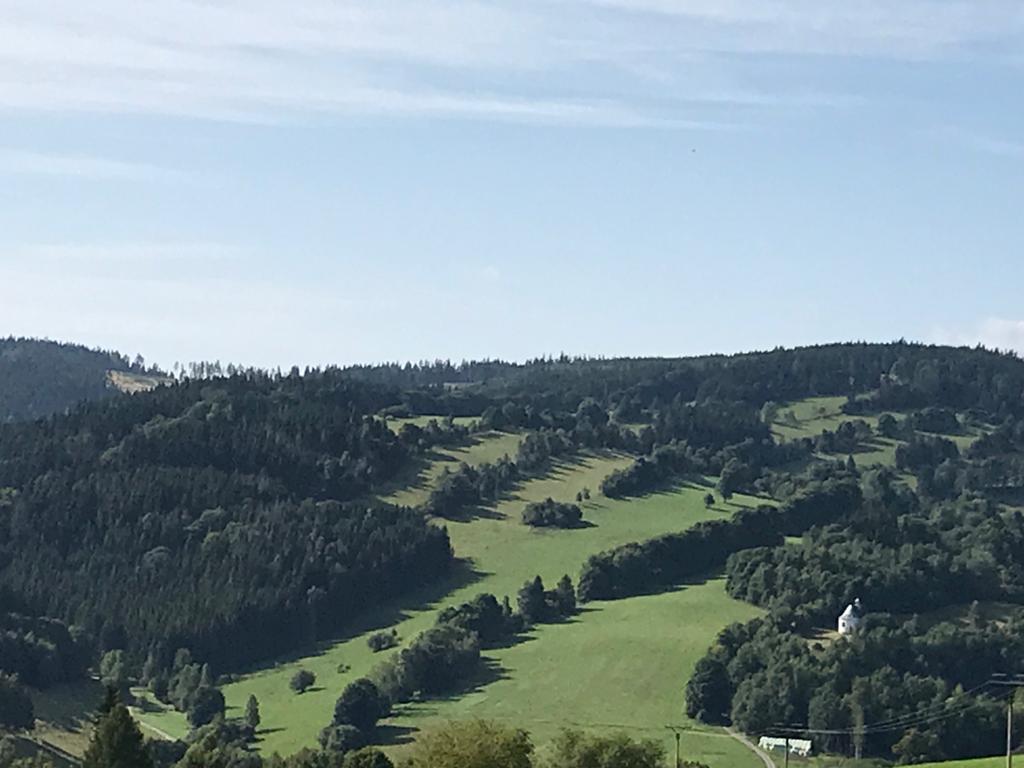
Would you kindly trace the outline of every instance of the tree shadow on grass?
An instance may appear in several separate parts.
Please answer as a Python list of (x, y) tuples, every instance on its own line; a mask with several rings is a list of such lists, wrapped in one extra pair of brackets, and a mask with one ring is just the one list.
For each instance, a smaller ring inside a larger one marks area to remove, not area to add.
[(501, 680), (511, 678), (507, 670), (496, 659), (483, 656), (479, 668), (475, 674), (450, 691), (431, 695), (427, 697), (430, 701), (439, 702), (446, 702), (458, 699), (466, 695), (479, 692), (489, 685)]
[(702, 586), (713, 580), (720, 578), (725, 574), (724, 566), (703, 573), (673, 581), (665, 584), (653, 585), (637, 591), (607, 599), (594, 600), (595, 603), (608, 603), (631, 598), (653, 596), (684, 590), (690, 587)]
[(388, 724), (382, 724), (377, 726), (375, 735), (373, 739), (373, 743), (383, 746), (395, 746), (411, 743), (419, 729), (414, 727)]
[(484, 647), (485, 650), (497, 650), (509, 648), (536, 640), (536, 636), (529, 630), (524, 631), (495, 642), (489, 642)]
[(167, 708), (153, 701), (147, 697), (135, 697), (132, 705), (143, 713), (162, 713)]
[(442, 517), (436, 518), (439, 520), (463, 523), (467, 523), (479, 519), (500, 520), (506, 517), (495, 509), (495, 506), (498, 502), (508, 497), (504, 493), (501, 498), (490, 504), (476, 505), (469, 505), (448, 513)]
[(456, 559), (448, 575), (391, 601), (384, 605), (365, 610), (346, 626), (326, 640), (318, 642), (314, 647), (301, 648), (249, 668), (244, 674), (265, 671), (278, 666), (290, 664), (302, 659), (325, 655), (335, 646), (367, 633), (390, 628), (410, 618), (413, 613), (439, 608), (450, 594), (482, 579), (491, 574), (476, 569), (469, 559)]

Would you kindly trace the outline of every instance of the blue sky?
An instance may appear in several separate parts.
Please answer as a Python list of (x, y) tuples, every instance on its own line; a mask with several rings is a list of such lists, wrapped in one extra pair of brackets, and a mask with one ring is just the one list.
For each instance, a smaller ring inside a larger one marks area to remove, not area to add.
[(688, 354), (840, 340), (908, 338), (1024, 349), (1024, 214), (1024, 4), (1001, 0), (472, 0), (177, 0), (0, 1), (0, 333), (68, 339), (143, 355), (158, 362), (214, 358), (263, 365), (554, 354)]

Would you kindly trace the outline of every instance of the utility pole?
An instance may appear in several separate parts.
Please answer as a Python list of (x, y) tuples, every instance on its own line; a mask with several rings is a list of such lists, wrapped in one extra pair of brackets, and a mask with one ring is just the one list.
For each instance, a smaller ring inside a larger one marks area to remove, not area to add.
[(680, 768), (681, 763), (680, 760), (680, 745), (681, 735), (683, 728), (679, 726), (665, 725), (666, 728), (673, 732), (675, 739), (675, 768)]
[(784, 768), (789, 768), (790, 744), (790, 738), (788, 733), (785, 738), (785, 749), (784, 764)]
[[(1013, 762), (1013, 694), (1007, 699), (1007, 725), (1006, 748), (1006, 764), (1007, 768), (1012, 768)], [(1024, 675), (1019, 674), (1009, 675), (1005, 673), (997, 673), (992, 676), (990, 683), (994, 685), (1000, 685), (1015, 688), (1024, 687)]]

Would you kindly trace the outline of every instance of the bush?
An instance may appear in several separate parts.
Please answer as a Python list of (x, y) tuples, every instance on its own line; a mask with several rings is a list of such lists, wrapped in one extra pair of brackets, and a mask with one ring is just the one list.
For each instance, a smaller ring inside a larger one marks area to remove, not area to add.
[(386, 754), (376, 747), (365, 747), (346, 754), (344, 760), (342, 768), (394, 768), (394, 764)]
[(582, 513), (579, 506), (575, 504), (557, 502), (549, 497), (543, 501), (529, 504), (522, 513), (522, 519), (525, 524), (536, 527), (551, 527), (568, 528), (579, 527), (582, 521)]
[(299, 669), (292, 677), (290, 681), (290, 688), (297, 693), (301, 694), (314, 685), (316, 681), (316, 677), (314, 673), (304, 669)]
[(366, 735), (359, 729), (354, 726), (346, 724), (332, 724), (322, 729), (318, 737), (318, 741), (324, 752), (342, 755), (359, 749), (365, 745), (367, 740)]
[(390, 704), (373, 682), (365, 678), (360, 678), (347, 686), (337, 701), (332, 725), (337, 726), (349, 725), (364, 733), (372, 731), (378, 720), (389, 712)]
[(418, 738), (413, 746), (410, 760), (412, 768), (531, 768), (533, 746), (526, 731), (514, 729), (492, 722), (480, 720), (458, 722), (451, 722)]
[(399, 638), (397, 634), (397, 630), (393, 629), (390, 632), (384, 631), (375, 632), (367, 638), (367, 644), (374, 653), (395, 647), (399, 644)]
[(593, 766), (630, 766), (630, 768), (660, 768), (663, 762), (664, 750), (660, 744), (652, 740), (633, 741), (629, 736), (623, 733), (606, 736), (595, 736), (572, 730), (566, 730), (554, 741), (551, 764), (563, 768), (589, 768)]

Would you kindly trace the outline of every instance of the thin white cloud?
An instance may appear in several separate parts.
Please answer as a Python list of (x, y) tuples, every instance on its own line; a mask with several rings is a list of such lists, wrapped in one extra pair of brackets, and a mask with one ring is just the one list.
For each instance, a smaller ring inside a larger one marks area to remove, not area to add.
[(90, 268), (103, 264), (114, 266), (145, 263), (157, 265), (172, 262), (212, 262), (241, 259), (249, 253), (248, 249), (236, 245), (213, 242), (178, 242), (154, 241), (127, 243), (50, 243), (32, 244), (0, 249), (0, 263), (27, 265), (33, 267), (43, 267), (48, 274), (55, 262), (65, 266), (84, 266)]
[(1003, 157), (1024, 158), (1024, 143), (985, 136), (972, 136), (968, 138), (968, 142), (971, 147), (982, 152)]
[(944, 126), (934, 129), (931, 133), (932, 137), (972, 151), (1004, 158), (1017, 158), (1024, 159), (1024, 142), (1017, 141), (1001, 138), (954, 126)]
[(79, 154), (67, 154), (36, 152), (22, 149), (0, 149), (0, 174), (17, 174), (127, 181), (183, 182), (193, 180), (195, 176), (186, 172), (144, 163), (128, 162), (116, 159)]
[[(1018, 43), (1024, 38), (1024, 11), (1008, 0), (909, 0), (895, 4), (887, 0), (526, 0), (515, 4), (478, 0), (155, 0), (141, 5), (130, 0), (99, 0), (86, 4), (67, 1), (5, 0), (0, 26), (0, 109), (163, 114), (229, 120), (276, 121), (320, 113), (420, 114), (504, 120), (713, 128), (729, 119), (705, 112), (739, 104), (754, 107), (846, 105), (856, 100), (853, 95), (790, 91), (782, 86), (750, 88), (729, 64), (729, 55), (766, 52), (915, 58), (965, 50), (981, 44)], [(608, 71), (630, 83), (613, 91)]]
[(1019, 41), (1024, 30), (1024, 14), (1019, 3), (1009, 0), (860, 0), (854, 2), (830, 0), (579, 0), (584, 3), (639, 14), (655, 14), (688, 21), (699, 26), (708, 49), (803, 54), (859, 55), (917, 59), (977, 45), (1003, 41)]
[(981, 344), (988, 348), (1006, 351), (1013, 351), (1024, 354), (1024, 320), (1016, 320), (994, 317), (989, 317), (970, 329), (935, 329), (931, 335), (933, 341), (937, 343), (970, 346)]

